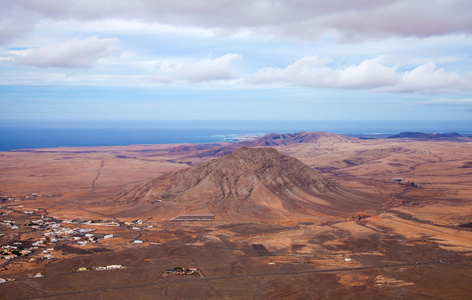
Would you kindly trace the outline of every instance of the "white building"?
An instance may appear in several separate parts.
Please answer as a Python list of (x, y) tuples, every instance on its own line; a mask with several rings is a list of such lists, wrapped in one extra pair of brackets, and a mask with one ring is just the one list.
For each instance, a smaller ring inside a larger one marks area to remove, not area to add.
[(107, 270), (114, 269), (119, 269), (123, 268), (122, 265), (109, 265), (105, 267)]

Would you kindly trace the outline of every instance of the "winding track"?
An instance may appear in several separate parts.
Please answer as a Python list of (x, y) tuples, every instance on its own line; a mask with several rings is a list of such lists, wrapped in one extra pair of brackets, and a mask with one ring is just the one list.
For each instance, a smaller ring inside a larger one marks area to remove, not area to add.
[(95, 184), (96, 182), (99, 178), (101, 174), (101, 170), (104, 166), (104, 164), (105, 160), (102, 160), (100, 165), (97, 171), (97, 175), (96, 176), (92, 182), (92, 189), (94, 190), (96, 189)]

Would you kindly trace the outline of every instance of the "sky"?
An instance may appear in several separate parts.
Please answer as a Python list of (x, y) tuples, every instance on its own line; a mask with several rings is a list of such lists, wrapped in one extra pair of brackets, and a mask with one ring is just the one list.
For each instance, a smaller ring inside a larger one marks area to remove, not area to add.
[(52, 0), (0, 0), (0, 119), (7, 120), (336, 120), (472, 120), (472, 0), (295, 0), (291, 1), (273, 0), (175, 0), (169, 1), (147, 0), (88, 0), (74, 1)]

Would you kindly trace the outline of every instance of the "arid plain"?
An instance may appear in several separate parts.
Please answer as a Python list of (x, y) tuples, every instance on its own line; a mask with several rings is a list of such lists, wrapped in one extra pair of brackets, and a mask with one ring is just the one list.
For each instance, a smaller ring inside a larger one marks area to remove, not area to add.
[[(3, 256), (23, 250), (33, 243), (41, 241), (36, 248), (19, 256), (1, 260), (0, 277), (8, 281), (0, 285), (2, 299), (131, 299), (179, 299), (186, 298), (209, 299), (321, 299), (325, 298), (368, 299), (390, 298), (403, 299), (472, 299), (472, 140), (359, 139), (317, 132), (288, 135), (272, 134), (255, 140), (236, 143), (37, 149), (0, 152), (1, 238)], [(215, 214), (215, 221), (169, 221), (179, 214)], [(176, 267), (200, 269), (201, 275), (175, 275)], [(240, 149), (273, 148), (276, 152), (241, 153)], [(185, 184), (178, 180), (197, 173), (202, 177), (196, 182)], [(317, 180), (324, 183), (312, 193), (304, 189), (303, 184), (316, 184)], [(269, 177), (269, 181), (256, 181), (254, 173)], [(100, 266), (121, 266), (108, 270), (95, 270)], [(273, 161), (263, 161), (271, 154)]]

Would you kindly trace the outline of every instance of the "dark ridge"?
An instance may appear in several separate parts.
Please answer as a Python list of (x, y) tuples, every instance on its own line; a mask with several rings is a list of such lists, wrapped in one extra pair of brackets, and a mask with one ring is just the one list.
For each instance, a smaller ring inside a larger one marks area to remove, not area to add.
[(466, 137), (454, 132), (450, 133), (434, 133), (412, 132), (401, 132), (401, 133), (387, 137), (391, 139), (404, 138), (410, 139), (427, 140), (461, 140)]

